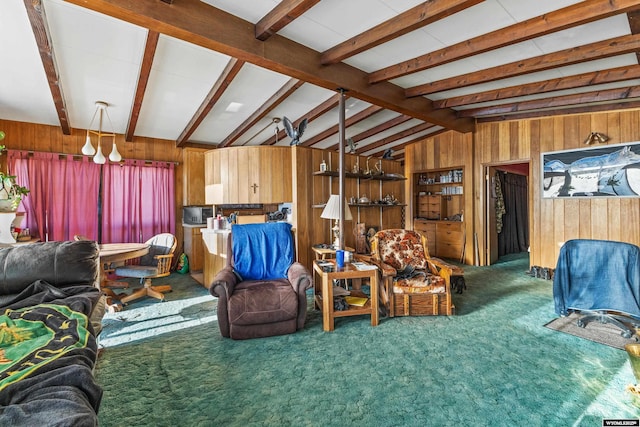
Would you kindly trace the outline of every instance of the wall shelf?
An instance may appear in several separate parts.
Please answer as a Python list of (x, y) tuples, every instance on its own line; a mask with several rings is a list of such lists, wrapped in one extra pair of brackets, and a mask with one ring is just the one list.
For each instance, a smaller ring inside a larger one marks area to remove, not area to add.
[[(405, 179), (407, 178), (399, 174), (369, 174), (359, 173), (345, 172), (345, 178), (365, 180), (395, 181), (407, 180)], [(317, 171), (313, 173), (314, 176), (318, 176), (339, 177), (339, 171)]]

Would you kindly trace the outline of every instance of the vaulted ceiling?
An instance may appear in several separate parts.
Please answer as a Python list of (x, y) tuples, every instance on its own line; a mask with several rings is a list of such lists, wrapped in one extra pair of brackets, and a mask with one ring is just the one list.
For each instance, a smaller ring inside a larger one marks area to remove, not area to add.
[(109, 103), (106, 129), (124, 135), (129, 142), (136, 136), (175, 140), (178, 146), (221, 147), (264, 144), (290, 145), (281, 120), (286, 116), (297, 125), (305, 117), (308, 121), (301, 145), (337, 150), (340, 92), (345, 94), (345, 135), (355, 143), (358, 154), (379, 156), (391, 147), (396, 159), (402, 159), (405, 145), (446, 130), (473, 131), (476, 122), (640, 107), (640, 68), (637, 54), (640, 50), (640, 0), (348, 0), (68, 0), (1, 0), (0, 5), (0, 118), (60, 126), (63, 133), (90, 126), (96, 100)]

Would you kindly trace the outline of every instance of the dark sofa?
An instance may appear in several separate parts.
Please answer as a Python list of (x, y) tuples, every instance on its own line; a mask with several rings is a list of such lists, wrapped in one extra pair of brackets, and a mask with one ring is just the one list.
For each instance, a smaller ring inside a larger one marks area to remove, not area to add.
[(74, 242), (50, 242), (0, 248), (0, 425), (58, 426), (94, 426), (98, 424), (97, 415), (103, 391), (95, 381), (93, 371), (97, 356), (97, 335), (105, 311), (104, 298), (96, 285), (99, 278), (99, 250), (97, 244), (91, 241)]

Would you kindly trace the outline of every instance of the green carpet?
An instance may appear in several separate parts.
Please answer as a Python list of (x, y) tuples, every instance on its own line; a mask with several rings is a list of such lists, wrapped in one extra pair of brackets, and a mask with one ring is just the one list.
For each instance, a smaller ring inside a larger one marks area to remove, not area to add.
[(320, 312), (309, 310), (305, 329), (292, 335), (245, 341), (221, 339), (215, 316), (216, 300), (187, 275), (172, 274), (167, 280), (175, 289), (163, 304), (151, 299), (130, 303), (124, 311), (105, 317), (100, 343), (104, 348), (96, 369), (97, 379), (105, 390), (99, 415), (101, 426), (560, 426), (601, 426), (603, 418), (640, 418), (640, 409), (624, 386), (636, 382), (624, 351), (543, 327), (554, 317), (551, 282), (525, 275), (529, 263), (526, 254), (506, 257), (492, 267), (465, 266), (468, 289), (462, 294), (453, 294), (457, 315), (449, 317), (420, 317), (382, 318), (379, 327), (371, 327), (369, 317), (337, 318), (335, 332), (323, 332)]

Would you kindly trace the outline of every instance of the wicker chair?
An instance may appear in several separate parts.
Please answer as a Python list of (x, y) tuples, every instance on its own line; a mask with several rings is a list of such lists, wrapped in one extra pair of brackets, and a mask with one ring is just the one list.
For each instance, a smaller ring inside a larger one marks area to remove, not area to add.
[(377, 264), (382, 275), (381, 299), (388, 311), (389, 317), (415, 315), (453, 315), (455, 309), (451, 300), (451, 289), (450, 285), (451, 269), (446, 266), (438, 266), (429, 259), (427, 248), (426, 238), (415, 231), (400, 229), (388, 229), (379, 231), (372, 237), (371, 244), (373, 262)]
[(152, 279), (169, 276), (173, 256), (177, 245), (177, 241), (174, 235), (169, 233), (162, 233), (151, 238), (145, 243), (150, 244), (149, 253), (140, 258), (140, 265), (128, 265), (116, 268), (115, 274), (119, 276), (140, 278), (143, 287), (133, 291), (130, 295), (122, 296), (119, 298), (121, 303), (125, 304), (133, 300), (148, 296), (164, 301), (164, 293), (171, 291), (171, 285), (152, 285)]

